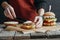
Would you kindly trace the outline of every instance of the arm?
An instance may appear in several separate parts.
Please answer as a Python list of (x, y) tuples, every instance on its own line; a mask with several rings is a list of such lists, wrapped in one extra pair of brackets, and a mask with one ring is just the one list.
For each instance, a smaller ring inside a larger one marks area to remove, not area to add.
[(8, 2), (7, 4), (8, 0), (0, 0), (0, 4), (4, 9), (8, 6), (9, 6)]
[(10, 5), (5, 1), (1, 3), (1, 5), (4, 9), (8, 7)]
[(6, 2), (9, 0), (0, 0), (0, 6), (3, 2), (7, 1)]

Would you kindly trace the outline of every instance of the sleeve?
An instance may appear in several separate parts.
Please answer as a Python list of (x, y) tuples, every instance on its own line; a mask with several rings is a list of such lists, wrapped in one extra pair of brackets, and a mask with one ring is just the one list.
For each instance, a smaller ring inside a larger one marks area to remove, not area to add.
[(47, 5), (47, 2), (44, 0), (35, 0), (34, 4), (37, 10), (41, 9), (39, 8), (44, 8), (45, 9)]
[(2, 3), (3, 2), (8, 0), (0, 0), (0, 6)]

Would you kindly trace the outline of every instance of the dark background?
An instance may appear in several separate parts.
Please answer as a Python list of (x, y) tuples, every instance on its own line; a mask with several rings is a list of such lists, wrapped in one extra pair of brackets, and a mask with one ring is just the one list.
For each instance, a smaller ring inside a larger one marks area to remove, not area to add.
[[(52, 10), (51, 11), (55, 13), (58, 20), (56, 20), (60, 22), (60, 0), (46, 0), (48, 3), (48, 5), (52, 5)], [(47, 6), (47, 10), (48, 12), (48, 8)]]
[[(59, 21), (60, 23), (60, 0), (46, 0), (48, 5), (46, 9), (47, 12), (48, 10), (48, 6), (51, 5), (52, 5), (52, 10), (51, 11), (55, 13), (58, 20), (57, 19), (57, 23)], [(4, 9), (0, 8), (1, 12), (0, 10), (0, 23), (4, 21), (6, 17), (4, 15), (2, 10)], [(0, 7), (1, 7), (1, 6), (0, 5)]]

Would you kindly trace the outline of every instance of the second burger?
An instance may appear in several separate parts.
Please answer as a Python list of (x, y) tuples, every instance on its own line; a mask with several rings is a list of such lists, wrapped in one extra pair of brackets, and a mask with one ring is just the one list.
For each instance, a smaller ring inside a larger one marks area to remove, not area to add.
[(44, 15), (44, 20), (43, 25), (46, 26), (55, 26), (56, 24), (57, 18), (55, 18), (55, 14), (52, 12), (46, 12)]

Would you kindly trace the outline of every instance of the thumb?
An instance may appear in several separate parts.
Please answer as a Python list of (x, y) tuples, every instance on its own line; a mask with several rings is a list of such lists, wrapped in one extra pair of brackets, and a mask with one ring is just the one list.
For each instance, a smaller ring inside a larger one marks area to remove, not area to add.
[(13, 19), (13, 16), (12, 16), (10, 11), (9, 8), (6, 8), (4, 12), (5, 16), (11, 19)]
[(14, 10), (13, 7), (9, 6), (11, 7), (9, 8), (11, 13), (14, 18), (16, 18), (16, 15)]

